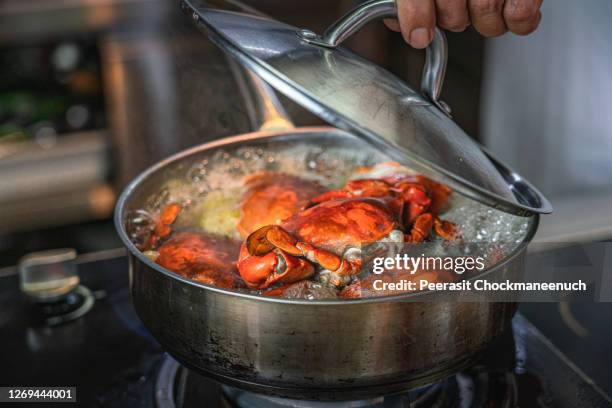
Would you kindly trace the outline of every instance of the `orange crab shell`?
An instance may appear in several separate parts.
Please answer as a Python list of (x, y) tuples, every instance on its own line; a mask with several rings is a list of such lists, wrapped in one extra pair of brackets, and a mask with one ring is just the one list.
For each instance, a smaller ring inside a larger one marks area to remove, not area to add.
[(323, 202), (297, 214), (281, 225), (288, 231), (294, 234), (297, 240), (305, 242), (316, 248), (325, 250), (340, 255), (349, 247), (353, 247), (365, 243), (375, 242), (387, 236), (390, 232), (398, 227), (396, 218), (383, 201), (371, 198), (350, 198)]
[(324, 188), (317, 182), (300, 178), (296, 176), (280, 173), (262, 172), (249, 177), (245, 182), (247, 189), (241, 205), (241, 217), (237, 227), (240, 234), (244, 237), (261, 227), (268, 225), (278, 225), (284, 220), (292, 216), (306, 206), (311, 198), (323, 192)]
[(238, 243), (228, 238), (211, 235), (206, 235), (190, 232), (181, 232), (176, 234), (158, 248), (159, 255), (155, 262), (163, 267), (193, 280), (223, 288), (235, 288), (244, 287), (243, 283), (236, 273), (235, 261), (238, 255)]

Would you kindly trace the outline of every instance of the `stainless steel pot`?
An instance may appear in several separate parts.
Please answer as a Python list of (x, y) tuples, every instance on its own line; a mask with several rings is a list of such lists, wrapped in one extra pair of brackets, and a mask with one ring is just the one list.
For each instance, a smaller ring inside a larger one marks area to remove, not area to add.
[[(359, 126), (354, 134), (334, 128), (292, 128), (265, 84), (255, 80), (255, 87), (263, 96), (261, 106), (267, 121), (259, 132), (237, 136), (195, 147), (164, 160), (137, 177), (125, 190), (118, 202), (115, 218), (117, 230), (129, 252), (131, 290), (136, 311), (153, 335), (169, 353), (183, 365), (227, 384), (258, 392), (299, 399), (342, 400), (367, 398), (414, 388), (449, 376), (471, 363), (481, 350), (507, 329), (516, 308), (516, 303), (497, 303), (475, 298), (473, 302), (458, 302), (453, 297), (434, 292), (424, 292), (380, 298), (334, 301), (311, 301), (261, 297), (220, 289), (191, 281), (161, 267), (144, 256), (129, 239), (126, 223), (130, 211), (143, 208), (148, 197), (161, 189), (170, 174), (180, 173), (197, 161), (212, 156), (218, 151), (247, 146), (269, 147), (290, 146), (297, 141), (319, 146), (360, 149), (373, 139)], [(542, 204), (545, 212), (548, 205), (545, 199), (523, 179), (492, 158), (488, 157), (504, 184), (516, 197), (525, 198), (527, 204), (508, 198), (502, 208), (525, 215), (524, 211)], [(531, 212), (528, 230), (522, 241), (508, 257), (484, 273), (490, 281), (521, 280), (526, 247), (537, 229), (538, 215)], [(413, 118), (450, 122), (445, 113), (436, 113), (439, 108), (414, 93), (413, 98), (404, 100), (398, 109), (408, 107)], [(434, 126), (434, 131), (447, 130), (456, 136), (458, 131), (450, 126)], [(333, 69), (339, 67), (331, 54), (324, 54)], [(495, 194), (489, 194), (481, 201), (490, 203)], [(424, 128), (420, 125), (414, 132), (422, 132)]]
[[(506, 329), (516, 308), (514, 303), (462, 302), (430, 292), (382, 298), (336, 301), (305, 301), (261, 297), (229, 291), (193, 282), (163, 268), (149, 260), (131, 243), (126, 230), (126, 216), (130, 210), (143, 208), (147, 197), (162, 187), (168, 173), (214, 154), (217, 150), (249, 145), (265, 147), (271, 144), (291, 144), (300, 139), (322, 146), (354, 146), (358, 139), (344, 132), (331, 128), (304, 128), (274, 133), (262, 131), (207, 144), (180, 153), (152, 167), (133, 181), (120, 198), (116, 214), (116, 225), (120, 236), (129, 251), (131, 290), (136, 311), (153, 335), (169, 353), (183, 365), (215, 378), (224, 383), (259, 392), (295, 398), (316, 399), (344, 399), (365, 398), (408, 389), (432, 382), (454, 373), (469, 364), (478, 352)], [(491, 281), (520, 281), (526, 245), (537, 228), (537, 216), (533, 216), (523, 242), (508, 258), (486, 272)]]

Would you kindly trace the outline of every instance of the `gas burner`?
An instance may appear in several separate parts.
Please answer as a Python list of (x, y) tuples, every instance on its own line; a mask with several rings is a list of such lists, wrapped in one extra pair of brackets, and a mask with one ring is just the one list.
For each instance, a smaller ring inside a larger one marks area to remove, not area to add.
[(43, 319), (44, 324), (48, 326), (55, 326), (72, 321), (81, 317), (91, 310), (95, 301), (95, 295), (85, 286), (80, 284), (80, 279), (76, 262), (76, 250), (69, 248), (55, 249), (30, 253), (21, 259), (18, 266), (19, 272), (20, 287), (23, 293), (35, 303), (37, 316)]
[(95, 296), (88, 288), (82, 285), (78, 285), (73, 291), (60, 299), (53, 302), (37, 303), (37, 307), (41, 314), (45, 324), (48, 326), (55, 326), (75, 320), (84, 315), (91, 310), (95, 302)]
[(226, 386), (222, 386), (225, 397), (232, 403), (232, 407), (241, 408), (323, 408), (341, 408), (345, 407), (358, 408), (410, 408), (410, 402), (406, 395), (397, 395), (364, 400), (329, 402), (289, 399), (258, 394)]
[[(158, 373), (155, 390), (157, 408), (186, 408), (204, 406), (228, 408), (337, 408), (341, 407), (362, 408), (443, 408), (447, 407), (460, 408), (508, 408), (515, 407), (517, 403), (517, 389), (516, 378), (512, 372), (491, 372), (483, 366), (477, 366), (440, 382), (401, 394), (378, 397), (374, 399), (336, 402), (297, 400), (259, 394), (220, 384), (185, 368), (169, 356), (165, 356)], [(202, 405), (203, 400), (207, 403)]]
[(204, 406), (212, 408), (235, 408), (226, 398), (222, 390), (221, 385), (214, 381), (193, 373), (181, 366), (178, 362), (168, 355), (165, 355), (158, 372), (155, 384), (155, 402), (157, 408), (187, 408), (191, 405), (196, 407), (200, 406)]

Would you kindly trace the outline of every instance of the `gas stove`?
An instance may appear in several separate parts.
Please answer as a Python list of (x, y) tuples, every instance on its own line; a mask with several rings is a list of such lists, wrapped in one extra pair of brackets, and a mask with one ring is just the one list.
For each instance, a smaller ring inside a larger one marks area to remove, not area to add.
[(3, 351), (0, 355), (0, 386), (77, 386), (77, 406), (92, 407), (125, 407), (188, 408), (192, 407), (263, 408), (289, 408), (382, 407), (387, 408), (413, 407), (612, 407), (611, 399), (584, 374), (521, 314), (514, 316), (511, 330), (483, 353), (473, 367), (441, 382), (397, 395), (383, 396), (370, 400), (335, 402), (290, 400), (252, 393), (222, 385), (185, 368), (165, 353), (139, 320), (130, 302), (127, 259), (120, 250), (80, 257), (76, 262), (81, 284), (71, 295), (55, 302), (36, 304), (20, 291), (17, 269), (4, 269), (0, 275), (0, 326)]

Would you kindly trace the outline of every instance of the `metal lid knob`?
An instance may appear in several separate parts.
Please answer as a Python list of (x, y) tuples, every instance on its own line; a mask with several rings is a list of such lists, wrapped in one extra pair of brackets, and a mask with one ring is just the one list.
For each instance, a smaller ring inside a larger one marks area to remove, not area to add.
[(19, 266), (20, 286), (22, 291), (30, 297), (39, 302), (52, 302), (58, 300), (72, 292), (79, 285), (80, 279), (77, 272), (77, 268), (75, 263), (76, 253), (75, 249), (64, 248), (31, 253), (23, 257), (19, 262)]

